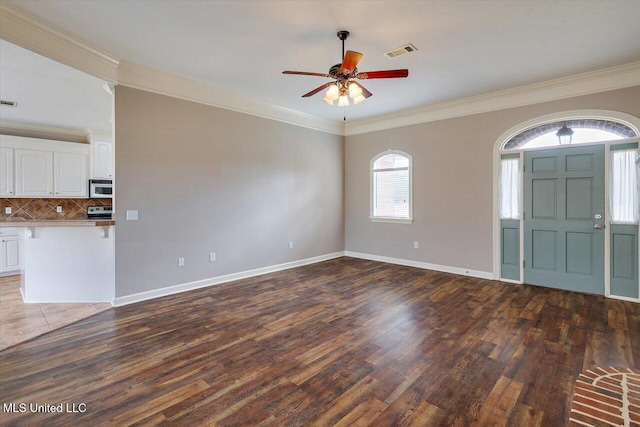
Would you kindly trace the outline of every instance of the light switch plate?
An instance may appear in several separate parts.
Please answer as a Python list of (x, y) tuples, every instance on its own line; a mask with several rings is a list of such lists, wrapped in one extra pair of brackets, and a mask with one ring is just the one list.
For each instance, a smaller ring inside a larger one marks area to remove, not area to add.
[(10, 207), (5, 207), (5, 214), (7, 214), (7, 215), (12, 213), (12, 208)]
[(58, 213), (62, 213), (63, 211), (63, 207), (61, 206), (57, 206), (56, 208), (56, 212)]
[(127, 210), (126, 213), (126, 220), (129, 221), (137, 221), (138, 219), (138, 210)]

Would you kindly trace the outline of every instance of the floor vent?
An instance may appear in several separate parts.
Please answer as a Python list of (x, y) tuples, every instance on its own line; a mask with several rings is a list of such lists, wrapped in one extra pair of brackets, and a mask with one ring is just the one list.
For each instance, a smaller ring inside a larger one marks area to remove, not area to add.
[(18, 103), (14, 101), (2, 100), (0, 100), (0, 105), (4, 106), (17, 107)]
[(394, 58), (401, 55), (413, 52), (419, 50), (412, 44), (410, 43), (395, 49), (385, 52), (385, 55), (390, 58)]

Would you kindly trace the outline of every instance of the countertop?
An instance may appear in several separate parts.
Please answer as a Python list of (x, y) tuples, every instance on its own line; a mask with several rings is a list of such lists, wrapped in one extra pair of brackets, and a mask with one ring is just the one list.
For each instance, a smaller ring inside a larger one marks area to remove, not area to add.
[(11, 218), (0, 221), (0, 227), (12, 227), (10, 228), (19, 227), (98, 227), (115, 226), (115, 220), (85, 219), (87, 220), (36, 220), (12, 219)]

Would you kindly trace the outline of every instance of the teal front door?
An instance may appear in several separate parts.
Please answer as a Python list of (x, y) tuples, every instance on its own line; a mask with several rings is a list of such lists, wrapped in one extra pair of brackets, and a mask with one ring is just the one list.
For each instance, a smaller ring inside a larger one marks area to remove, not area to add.
[(604, 294), (604, 209), (605, 205), (604, 190), (604, 145), (531, 151), (525, 152), (524, 227), (524, 283), (595, 294)]

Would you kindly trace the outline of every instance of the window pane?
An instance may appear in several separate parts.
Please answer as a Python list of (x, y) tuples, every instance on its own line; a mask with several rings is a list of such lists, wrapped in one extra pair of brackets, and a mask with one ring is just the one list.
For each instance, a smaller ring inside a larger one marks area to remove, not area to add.
[[(572, 142), (571, 145), (583, 143), (614, 140), (622, 139), (624, 137), (614, 133), (599, 129), (581, 128), (573, 128)], [(528, 149), (533, 148), (553, 146), (559, 145), (559, 140), (556, 134), (557, 131), (552, 131), (531, 140), (518, 148), (524, 148)]]
[(389, 154), (391, 155), (384, 156), (378, 159), (374, 164), (374, 169), (385, 169), (394, 168), (409, 167), (409, 159), (401, 155), (393, 154)]
[(500, 189), (500, 219), (520, 219), (520, 176), (519, 159), (514, 158), (512, 159), (505, 159), (501, 160), (501, 167), (499, 187)]
[(610, 196), (611, 206), (611, 219), (612, 223), (623, 224), (637, 224), (639, 220), (639, 206), (640, 202), (638, 196), (638, 168), (635, 162), (638, 155), (636, 149), (614, 151), (611, 152), (611, 192)]
[(409, 218), (409, 170), (401, 170), (399, 171), (394, 171), (374, 172), (374, 216), (392, 217)]

